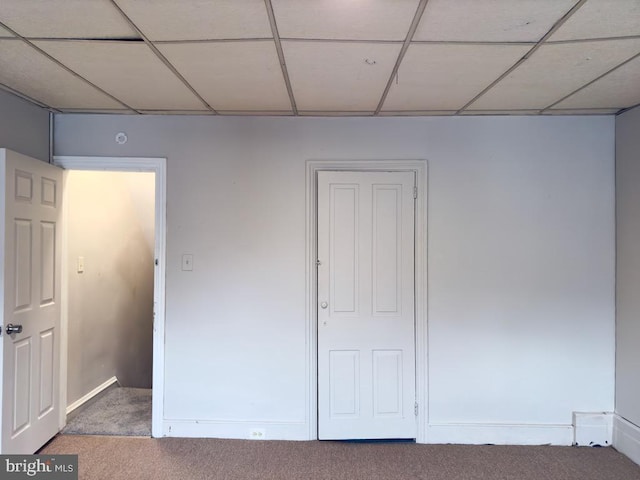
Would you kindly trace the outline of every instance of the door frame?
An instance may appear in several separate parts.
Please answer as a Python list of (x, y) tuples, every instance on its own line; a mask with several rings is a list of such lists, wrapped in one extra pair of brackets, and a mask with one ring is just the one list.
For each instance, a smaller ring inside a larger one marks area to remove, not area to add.
[(318, 439), (318, 415), (317, 326), (317, 274), (316, 270), (317, 248), (317, 171), (390, 171), (395, 172), (410, 171), (416, 174), (417, 197), (415, 208), (415, 253), (414, 257), (415, 269), (414, 299), (415, 305), (416, 401), (418, 405), (416, 442), (427, 443), (428, 406), (428, 385), (427, 378), (428, 366), (427, 343), (428, 339), (427, 324), (427, 246), (428, 165), (427, 160), (307, 160), (306, 165), (306, 239), (305, 243), (306, 287), (305, 303), (306, 353), (307, 357), (305, 377), (307, 381), (306, 389), (307, 403), (306, 421), (309, 428), (309, 440)]
[[(164, 407), (164, 358), (165, 312), (166, 244), (166, 158), (154, 157), (106, 157), (74, 156), (53, 156), (53, 164), (67, 170), (73, 170), (123, 172), (155, 172), (155, 222), (154, 226), (155, 238), (154, 258), (156, 263), (154, 270), (154, 319), (153, 323), (152, 398), (152, 437), (161, 437)], [(60, 405), (65, 407), (60, 409), (60, 428), (64, 427), (66, 420), (68, 360), (68, 279), (67, 235), (65, 227), (62, 240), (61, 333)], [(63, 218), (67, 218), (67, 202), (63, 194)]]

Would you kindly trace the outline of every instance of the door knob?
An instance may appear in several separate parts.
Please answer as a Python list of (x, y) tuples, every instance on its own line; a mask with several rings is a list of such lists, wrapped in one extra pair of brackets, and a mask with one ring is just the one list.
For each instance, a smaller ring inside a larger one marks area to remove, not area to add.
[(14, 325), (10, 323), (10, 324), (7, 325), (5, 330), (8, 335), (10, 335), (16, 333), (18, 334), (22, 332), (22, 325)]
[(328, 303), (326, 302), (321, 302), (320, 306), (321, 306), (322, 309), (326, 309), (328, 307)]

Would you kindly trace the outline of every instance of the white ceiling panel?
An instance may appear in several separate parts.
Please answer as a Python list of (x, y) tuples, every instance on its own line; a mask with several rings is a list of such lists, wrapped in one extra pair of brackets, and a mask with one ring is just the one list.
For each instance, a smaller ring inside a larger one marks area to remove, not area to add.
[(292, 110), (274, 42), (264, 41), (169, 44), (159, 45), (159, 49), (208, 103), (216, 110)]
[(7, 30), (1, 26), (0, 27), (0, 38), (14, 37), (13, 36), (13, 34), (12, 34)]
[(413, 40), (430, 41), (473, 41), (536, 42), (541, 39), (562, 16), (572, 8), (577, 0), (429, 0)]
[(612, 108), (610, 107), (623, 108), (633, 105), (640, 104), (640, 57), (624, 65), (561, 102), (554, 107), (554, 109), (603, 108)]
[(314, 0), (272, 0), (273, 7), (280, 37), (288, 38), (351, 40), (405, 40), (408, 31), (419, 4), (418, 0)]
[(159, 109), (196, 110), (207, 109), (144, 43), (126, 42), (66, 41), (36, 41), (36, 45), (70, 68), (135, 109)]
[(380, 100), (401, 48), (401, 44), (325, 42), (284, 41), (283, 47), (289, 75), (297, 105), (300, 110), (321, 111), (373, 111)]
[(48, 106), (56, 108), (86, 108), (91, 109), (122, 108), (121, 104), (113, 100), (82, 80), (67, 71), (20, 40), (13, 40), (5, 39), (0, 41), (0, 82)]
[(540, 48), (525, 62), (470, 106), (469, 110), (516, 109), (541, 109), (545, 108), (611, 69), (640, 52), (640, 39), (597, 41), (562, 44), (545, 45)]
[(407, 51), (384, 104), (382, 110), (456, 110), (461, 108), (522, 57), (531, 47), (520, 45), (474, 45), (412, 44)]
[(52, 38), (137, 38), (137, 34), (109, 0), (0, 0), (0, 21), (24, 37)]
[(575, 13), (550, 37), (549, 41), (602, 38), (613, 37), (640, 35), (640, 1), (636, 0), (589, 0)]
[(272, 34), (264, 0), (193, 0), (189, 1), (163, 0), (146, 1), (134, 0), (116, 0), (126, 14), (149, 39), (154, 41), (177, 40), (196, 40), (254, 38), (270, 38)]

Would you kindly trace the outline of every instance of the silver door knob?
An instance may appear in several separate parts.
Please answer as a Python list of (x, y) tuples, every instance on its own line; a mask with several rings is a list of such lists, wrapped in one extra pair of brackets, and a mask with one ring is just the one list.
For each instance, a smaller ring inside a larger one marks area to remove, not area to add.
[(321, 306), (322, 309), (326, 309), (328, 307), (328, 303), (326, 302), (321, 302), (320, 306)]
[(14, 334), (14, 333), (18, 334), (22, 332), (22, 325), (14, 325), (10, 323), (6, 326), (6, 330), (5, 330), (8, 335)]

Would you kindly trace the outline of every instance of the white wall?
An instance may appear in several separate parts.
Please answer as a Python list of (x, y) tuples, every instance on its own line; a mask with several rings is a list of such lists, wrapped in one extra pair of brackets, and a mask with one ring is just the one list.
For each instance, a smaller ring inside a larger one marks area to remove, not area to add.
[[(70, 405), (115, 375), (123, 387), (151, 388), (152, 358), (154, 247), (153, 227), (154, 211), (154, 174), (146, 172), (110, 172), (68, 171), (65, 180), (65, 200), (67, 204), (68, 266), (68, 366), (67, 399)], [(84, 258), (84, 273), (77, 272), (78, 257)]]
[(617, 235), (617, 318), (616, 399), (616, 413), (640, 427), (640, 301), (640, 213), (640, 108), (636, 108), (616, 118), (616, 197)]
[[(433, 441), (568, 443), (572, 411), (613, 411), (614, 397), (614, 117), (490, 117), (350, 119), (97, 116), (61, 115), (56, 117), (56, 155), (166, 156), (168, 160), (167, 193), (167, 295), (165, 420), (173, 435), (197, 430), (201, 435), (246, 436), (250, 425), (264, 426), (268, 438), (308, 438), (307, 395), (305, 327), (305, 163), (307, 159), (429, 159), (428, 257), (429, 417)], [(194, 272), (180, 271), (181, 254), (194, 253)], [(460, 437), (460, 424), (473, 427), (481, 435)], [(120, 147), (113, 139), (118, 131), (126, 131), (130, 141)], [(521, 433), (509, 436), (495, 424)]]
[(0, 90), (0, 148), (7, 148), (43, 161), (49, 161), (49, 114), (47, 110), (43, 109), (7, 92)]

